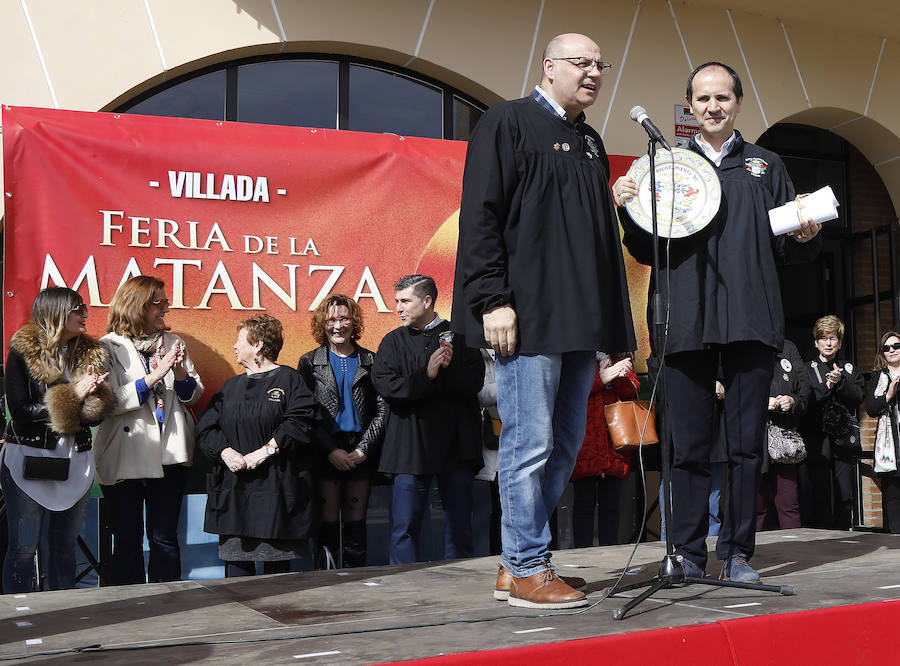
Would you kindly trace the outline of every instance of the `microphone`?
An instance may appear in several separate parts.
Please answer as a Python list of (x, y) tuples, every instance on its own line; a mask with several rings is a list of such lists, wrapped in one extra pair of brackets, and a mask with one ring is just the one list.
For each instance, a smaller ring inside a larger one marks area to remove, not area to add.
[(641, 106), (634, 106), (629, 113), (632, 120), (642, 125), (651, 139), (657, 142), (665, 149), (671, 151), (671, 149), (660, 131), (653, 123), (650, 119), (645, 109)]

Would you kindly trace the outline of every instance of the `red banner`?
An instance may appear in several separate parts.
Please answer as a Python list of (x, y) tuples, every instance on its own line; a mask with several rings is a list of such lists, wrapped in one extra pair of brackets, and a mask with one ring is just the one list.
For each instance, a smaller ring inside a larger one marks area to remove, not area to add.
[[(438, 313), (449, 316), (465, 143), (331, 130), (4, 106), (5, 244), (4, 343), (28, 318), (33, 297), (43, 286), (67, 286), (79, 291), (90, 306), (88, 332), (99, 337), (105, 333), (108, 306), (117, 287), (131, 275), (150, 274), (165, 281), (172, 306), (166, 321), (183, 337), (211, 396), (226, 378), (238, 371), (231, 350), (238, 322), (258, 310), (280, 318), (287, 334), (279, 362), (293, 366), (302, 353), (314, 347), (308, 313), (330, 292), (345, 292), (360, 301), (367, 325), (361, 343), (375, 349), (384, 334), (399, 324), (393, 312), (393, 284), (403, 273), (424, 272), (435, 276), (439, 287)], [(629, 264), (636, 320), (642, 322), (646, 279), (641, 268)], [(631, 159), (613, 161), (621, 173)]]

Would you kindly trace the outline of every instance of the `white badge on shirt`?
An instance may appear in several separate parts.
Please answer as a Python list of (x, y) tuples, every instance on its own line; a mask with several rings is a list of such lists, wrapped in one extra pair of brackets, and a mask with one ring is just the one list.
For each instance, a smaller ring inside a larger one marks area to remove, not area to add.
[(844, 369), (848, 374), (852, 374), (853, 372), (853, 366), (851, 363), (847, 363), (844, 367)]
[(790, 372), (792, 368), (792, 365), (788, 359), (782, 359), (781, 361), (781, 365), (782, 369), (786, 372)]

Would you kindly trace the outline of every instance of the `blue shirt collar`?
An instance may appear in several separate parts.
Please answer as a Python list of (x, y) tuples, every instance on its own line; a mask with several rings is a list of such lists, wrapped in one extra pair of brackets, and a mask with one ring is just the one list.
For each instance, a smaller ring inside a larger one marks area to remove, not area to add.
[(561, 106), (538, 85), (536, 85), (530, 97), (544, 108), (560, 118), (573, 122), (579, 122), (584, 120), (585, 116), (583, 112), (573, 121), (568, 118), (566, 114), (565, 109)]

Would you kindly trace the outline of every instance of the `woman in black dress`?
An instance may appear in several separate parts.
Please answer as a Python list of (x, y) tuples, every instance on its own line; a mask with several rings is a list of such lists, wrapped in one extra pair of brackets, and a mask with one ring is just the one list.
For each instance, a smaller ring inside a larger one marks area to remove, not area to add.
[(376, 355), (357, 344), (363, 329), (362, 314), (358, 304), (348, 296), (333, 293), (317, 307), (312, 320), (312, 334), (320, 346), (303, 355), (298, 363), (298, 371), (320, 406), (323, 420), (315, 430), (314, 436), (317, 452), (317, 480), (319, 511), (317, 568), (366, 566), (366, 517), (372, 472), (377, 468), (379, 450), (383, 441), (388, 409), (385, 401), (374, 389), (369, 375)]
[(219, 557), (225, 561), (225, 577), (254, 575), (256, 561), (263, 561), (263, 574), (289, 572), (290, 560), (301, 555), (312, 523), (311, 432), (315, 422), (315, 408), (312, 395), (293, 369), (276, 363), (283, 341), (282, 324), (270, 315), (259, 314), (240, 322), (234, 350), (237, 362), (246, 369), (244, 374), (230, 378), (213, 398), (197, 426), (199, 446), (214, 464), (208, 478), (208, 496), (204, 530), (219, 535)]

